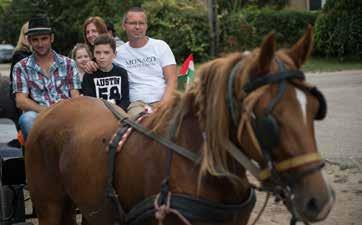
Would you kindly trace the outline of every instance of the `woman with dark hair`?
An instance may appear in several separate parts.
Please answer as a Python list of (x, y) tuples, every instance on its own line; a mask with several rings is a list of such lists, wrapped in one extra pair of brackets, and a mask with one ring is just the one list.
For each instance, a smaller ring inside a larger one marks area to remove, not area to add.
[(105, 22), (101, 17), (95, 16), (94, 17), (90, 17), (86, 19), (83, 25), (83, 35), (85, 44), (87, 44), (92, 53), (93, 51), (94, 45), (94, 41), (97, 36), (104, 33), (107, 33), (107, 27)]

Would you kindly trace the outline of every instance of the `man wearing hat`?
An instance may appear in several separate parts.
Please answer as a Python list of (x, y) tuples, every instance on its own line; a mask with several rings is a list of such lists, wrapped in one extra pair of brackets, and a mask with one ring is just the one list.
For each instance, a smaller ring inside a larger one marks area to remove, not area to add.
[(80, 83), (79, 74), (75, 62), (71, 59), (55, 52), (52, 48), (52, 44), (54, 40), (54, 35), (49, 23), (48, 18), (43, 16), (36, 16), (29, 19), (29, 28), (27, 34), (27, 39), (33, 50), (33, 54), (18, 62), (15, 66), (12, 74), (13, 78), (13, 89), (16, 96), (16, 106), (24, 112), (19, 119), (19, 125), (22, 131), (25, 140), (33, 124), (38, 113), (56, 102), (73, 97), (79, 96)]

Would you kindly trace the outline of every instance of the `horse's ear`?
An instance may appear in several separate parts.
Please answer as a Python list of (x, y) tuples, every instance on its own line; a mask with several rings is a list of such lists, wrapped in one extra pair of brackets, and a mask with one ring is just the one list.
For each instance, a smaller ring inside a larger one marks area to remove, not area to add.
[(311, 52), (313, 45), (313, 37), (312, 26), (309, 24), (306, 30), (304, 35), (298, 40), (296, 44), (293, 45), (293, 46), (288, 53), (288, 54), (293, 60), (297, 68), (300, 68), (305, 62), (309, 56)]
[(260, 50), (257, 61), (256, 62), (256, 69), (255, 74), (264, 74), (268, 72), (269, 72), (271, 63), (273, 59), (275, 50), (275, 36), (273, 32), (272, 32), (267, 35), (262, 44), (260, 47)]

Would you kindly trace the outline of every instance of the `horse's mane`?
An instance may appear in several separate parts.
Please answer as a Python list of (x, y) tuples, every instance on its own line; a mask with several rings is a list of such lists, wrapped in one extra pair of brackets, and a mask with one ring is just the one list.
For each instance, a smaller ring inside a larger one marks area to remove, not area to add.
[[(200, 128), (206, 135), (201, 166), (201, 174), (209, 174), (215, 176), (223, 176), (232, 177), (228, 163), (227, 151), (226, 149), (230, 136), (230, 128), (231, 124), (229, 112), (227, 108), (226, 97), (228, 82), (228, 78), (231, 70), (245, 55), (241, 53), (234, 53), (211, 61), (200, 66), (196, 74), (194, 83), (183, 93), (175, 92), (171, 101), (161, 106), (149, 119), (151, 126), (156, 133), (164, 134), (171, 120), (177, 121), (177, 128), (181, 127), (184, 117), (191, 114), (198, 119)], [(234, 83), (234, 90), (240, 90), (247, 79), (246, 73), (242, 78), (238, 77)], [(234, 96), (238, 99), (242, 99), (244, 96)], [(235, 92), (234, 95), (240, 94), (240, 92)]]

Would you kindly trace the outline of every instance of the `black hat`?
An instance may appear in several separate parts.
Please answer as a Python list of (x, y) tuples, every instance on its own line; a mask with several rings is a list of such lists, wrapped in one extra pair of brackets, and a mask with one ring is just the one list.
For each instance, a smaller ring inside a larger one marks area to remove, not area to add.
[(50, 26), (48, 18), (45, 16), (35, 16), (30, 18), (29, 22), (28, 33), (27, 31), (26, 35), (36, 35), (47, 34), (52, 33), (52, 30)]

